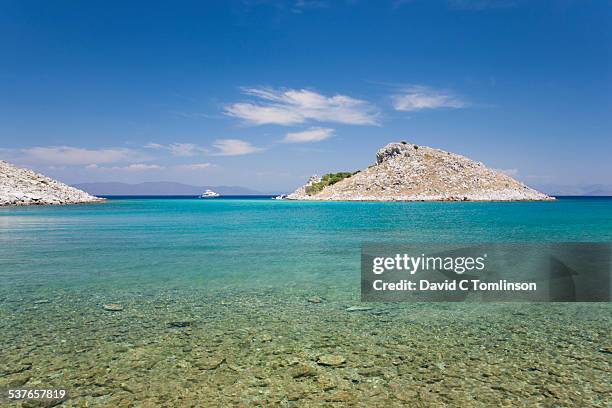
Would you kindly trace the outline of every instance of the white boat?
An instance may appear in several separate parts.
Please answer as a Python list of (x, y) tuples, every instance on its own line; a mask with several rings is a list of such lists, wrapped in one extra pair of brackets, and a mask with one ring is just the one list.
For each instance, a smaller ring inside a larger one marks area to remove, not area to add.
[(282, 200), (286, 198), (287, 196), (288, 195), (281, 194), (281, 195), (273, 197), (272, 199), (277, 200)]
[(208, 189), (201, 195), (201, 198), (215, 198), (220, 196), (220, 194)]

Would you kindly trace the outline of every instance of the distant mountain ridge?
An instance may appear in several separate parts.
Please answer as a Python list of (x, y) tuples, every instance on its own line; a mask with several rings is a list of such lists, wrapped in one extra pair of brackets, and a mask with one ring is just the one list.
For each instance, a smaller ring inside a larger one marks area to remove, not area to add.
[(535, 186), (540, 190), (545, 192), (548, 194), (558, 196), (612, 196), (612, 185), (602, 184), (574, 185), (548, 184), (540, 184)]
[(249, 188), (238, 186), (197, 186), (174, 182), (146, 182), (133, 184), (118, 182), (93, 182), (87, 183), (73, 184), (74, 187), (94, 195), (102, 196), (119, 195), (200, 195), (207, 189), (217, 192), (222, 195), (260, 195), (264, 193)]

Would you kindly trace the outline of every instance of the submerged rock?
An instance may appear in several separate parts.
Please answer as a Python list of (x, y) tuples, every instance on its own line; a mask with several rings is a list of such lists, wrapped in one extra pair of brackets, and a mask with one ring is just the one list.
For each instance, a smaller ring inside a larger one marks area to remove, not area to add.
[(290, 371), (291, 377), (296, 378), (309, 377), (316, 376), (317, 372), (316, 368), (309, 364), (303, 363), (297, 363)]
[(0, 160), (0, 206), (19, 205), (55, 205), (85, 203), (99, 202), (104, 200), (104, 199), (93, 196), (85, 192), (52, 179), (28, 169), (20, 168), (4, 161)]
[(373, 309), (372, 307), (366, 306), (351, 306), (346, 309), (347, 312), (354, 312), (365, 311), (369, 311)]
[(195, 366), (202, 370), (214, 370), (220, 367), (227, 360), (223, 357), (210, 357), (195, 361)]
[(123, 306), (119, 304), (115, 303), (111, 303), (109, 304), (105, 304), (103, 305), (103, 309), (107, 311), (114, 311), (112, 312), (120, 311), (124, 310)]
[(346, 360), (343, 356), (336, 355), (327, 354), (319, 356), (318, 361), (317, 359), (318, 364), (326, 366), (338, 366), (343, 364), (347, 361)]
[(173, 322), (168, 322), (167, 324), (169, 328), (184, 328), (189, 327), (194, 323), (191, 321), (171, 321)]
[(315, 189), (310, 186), (320, 187), (320, 177), (311, 177), (306, 185), (299, 188), (286, 198), (296, 200), (333, 201), (515, 201), (552, 200), (553, 198), (530, 188), (500, 171), (488, 168), (483, 164), (460, 155), (429, 147), (401, 142), (388, 144), (376, 153), (376, 163), (368, 168), (355, 173), (337, 182)]

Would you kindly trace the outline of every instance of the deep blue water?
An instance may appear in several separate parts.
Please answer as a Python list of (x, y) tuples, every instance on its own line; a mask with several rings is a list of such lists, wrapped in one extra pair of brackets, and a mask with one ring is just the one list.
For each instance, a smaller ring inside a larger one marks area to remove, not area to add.
[(184, 197), (115, 197), (102, 204), (52, 207), (0, 208), (0, 278), (9, 290), (11, 285), (26, 286), (97, 287), (107, 286), (126, 287), (133, 285), (152, 287), (220, 287), (234, 285), (252, 288), (283, 285), (292, 286), (323, 284), (340, 288), (359, 288), (360, 245), (364, 242), (567, 242), (612, 242), (612, 197), (565, 197), (553, 202), (485, 203), (399, 203), (299, 202), (271, 200), (269, 196), (261, 197), (244, 196), (204, 200)]

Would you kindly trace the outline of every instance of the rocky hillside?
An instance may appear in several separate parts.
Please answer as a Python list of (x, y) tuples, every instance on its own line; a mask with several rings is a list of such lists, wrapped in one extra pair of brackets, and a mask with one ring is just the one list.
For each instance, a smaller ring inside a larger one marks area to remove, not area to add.
[(17, 205), (54, 205), (84, 203), (96, 202), (104, 200), (88, 194), (82, 191), (27, 169), (19, 168), (4, 161), (0, 161), (0, 206)]
[(459, 155), (430, 147), (416, 145), (405, 142), (388, 144), (376, 153), (376, 164), (334, 183), (320, 188), (322, 179), (315, 176), (311, 177), (307, 184), (299, 188), (286, 198), (295, 200), (368, 201), (509, 201), (550, 200), (554, 199), (523, 184), (499, 171), (488, 168), (483, 164)]

